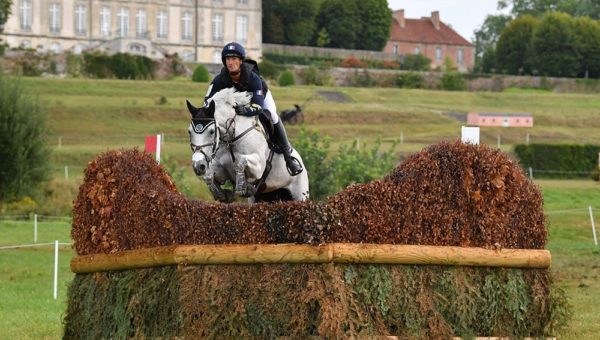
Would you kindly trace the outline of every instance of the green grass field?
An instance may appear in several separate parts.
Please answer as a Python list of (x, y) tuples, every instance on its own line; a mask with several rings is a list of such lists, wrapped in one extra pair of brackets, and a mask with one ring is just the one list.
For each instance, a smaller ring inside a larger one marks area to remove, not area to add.
[[(404, 139), (396, 148), (400, 156), (417, 151), (430, 144), (459, 137), (462, 123), (443, 112), (465, 113), (471, 111), (486, 112), (533, 113), (536, 125), (529, 129), (486, 128), (481, 131), (482, 142), (496, 147), (500, 135), (502, 150), (510, 152), (514, 143), (524, 143), (528, 133), (532, 142), (591, 143), (600, 144), (600, 95), (558, 94), (548, 92), (511, 90), (504, 93), (479, 93), (367, 88), (327, 88), (307, 86), (280, 87), (272, 86), (279, 110), (287, 109), (320, 91), (340, 91), (352, 100), (345, 103), (330, 102), (318, 95), (305, 109), (305, 127), (332, 138), (332, 149), (356, 139), (368, 144), (379, 138), (389, 141)], [(145, 134), (164, 133), (163, 157), (179, 164), (184, 174), (185, 185), (191, 188), (191, 197), (207, 197), (206, 188), (193, 175), (189, 165), (190, 155), (186, 130), (190, 119), (185, 107), (185, 98), (200, 106), (207, 85), (180, 81), (135, 81), (23, 78), (22, 83), (35, 94), (49, 115), (48, 142), (53, 148), (52, 155), (54, 178), (50, 185), (56, 193), (45, 208), (49, 214), (64, 214), (75, 197), (85, 165), (99, 153), (111, 149), (143, 147)], [(569, 180), (559, 181), (537, 180), (544, 193), (545, 210), (548, 214), (549, 240), (548, 248), (553, 253), (553, 270), (556, 280), (565, 288), (573, 306), (573, 320), (564, 338), (571, 339), (595, 339), (600, 332), (600, 282), (600, 247), (594, 246), (588, 207), (594, 206), (598, 228), (600, 233), (600, 184), (589, 180)], [(73, 276), (67, 265), (74, 254), (68, 245), (61, 247), (59, 259), (59, 295), (56, 301), (52, 299), (53, 246), (0, 250), (0, 338), (61, 338), (61, 317), (66, 308), (66, 286)], [(33, 222), (9, 222), (0, 220), (0, 246), (33, 243)], [(41, 222), (37, 242), (70, 242), (70, 224)], [(292, 141), (300, 126), (288, 126)], [(64, 180), (64, 166), (68, 166), (69, 178)], [(166, 98), (166, 104), (160, 105), (161, 97)]]

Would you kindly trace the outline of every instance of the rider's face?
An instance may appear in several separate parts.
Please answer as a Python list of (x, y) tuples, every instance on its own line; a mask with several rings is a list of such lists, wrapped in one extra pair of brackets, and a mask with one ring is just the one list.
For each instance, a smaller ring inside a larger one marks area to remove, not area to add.
[(227, 68), (230, 73), (236, 73), (240, 72), (240, 70), (242, 63), (242, 59), (238, 57), (233, 56), (230, 56), (226, 57), (226, 64)]

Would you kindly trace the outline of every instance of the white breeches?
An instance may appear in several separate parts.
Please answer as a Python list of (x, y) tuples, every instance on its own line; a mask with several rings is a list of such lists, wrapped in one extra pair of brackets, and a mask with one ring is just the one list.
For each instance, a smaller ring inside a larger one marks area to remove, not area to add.
[(265, 109), (269, 110), (270, 114), (270, 118), (273, 124), (275, 124), (279, 122), (279, 117), (277, 113), (276, 105), (270, 90), (269, 89), (266, 93), (264, 101), (264, 105), (263, 109)]

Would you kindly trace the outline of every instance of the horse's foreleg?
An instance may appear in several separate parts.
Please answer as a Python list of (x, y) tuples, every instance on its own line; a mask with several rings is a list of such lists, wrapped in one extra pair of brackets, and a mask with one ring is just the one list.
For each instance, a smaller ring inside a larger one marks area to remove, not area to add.
[(235, 170), (236, 178), (235, 193), (243, 197), (249, 197), (254, 195), (256, 191), (255, 186), (248, 182), (246, 175), (246, 171), (248, 166), (248, 160), (245, 158), (241, 158), (239, 162), (235, 164), (234, 168)]
[(222, 202), (228, 203), (233, 201), (233, 193), (229, 190), (225, 190), (221, 188), (219, 184), (215, 180), (214, 176), (214, 172), (210, 167), (203, 178), (205, 182), (212, 194), (215, 200)]

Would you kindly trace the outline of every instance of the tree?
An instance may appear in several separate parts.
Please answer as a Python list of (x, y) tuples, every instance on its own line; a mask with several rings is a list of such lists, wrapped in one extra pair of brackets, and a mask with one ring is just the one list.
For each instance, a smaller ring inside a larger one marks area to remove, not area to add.
[(503, 30), (496, 47), (496, 62), (498, 70), (510, 74), (519, 74), (530, 73), (531, 53), (531, 43), (534, 29), (538, 25), (539, 20), (529, 15), (525, 15), (514, 20)]
[(493, 71), (495, 68), (496, 52), (495, 54), (496, 45), (501, 33), (512, 19), (512, 17), (505, 15), (488, 15), (481, 27), (474, 32), (475, 36), (475, 65), (474, 67), (477, 72), (483, 72), (487, 73)]
[(279, 0), (262, 0), (263, 17), (262, 24), (263, 41), (266, 43), (282, 44), (285, 40), (282, 18), (280, 14), (279, 7)]
[(358, 31), (358, 38), (356, 47), (360, 49), (378, 51), (383, 50), (390, 36), (391, 25), (392, 21), (392, 13), (389, 8), (386, 0), (362, 0), (359, 7), (362, 13), (360, 20), (361, 27)]
[(578, 75), (582, 77), (600, 78), (600, 24), (597, 20), (593, 20), (588, 17), (580, 17), (574, 20), (574, 28), (576, 39), (577, 50), (579, 53), (580, 70)]
[(291, 45), (308, 45), (313, 41), (316, 31), (316, 20), (319, 9), (319, 0), (305, 0), (301, 1), (291, 0), (279, 0), (279, 12), (281, 16), (284, 30), (285, 43)]
[(356, 0), (327, 0), (322, 3), (318, 19), (318, 30), (325, 29), (329, 37), (329, 47), (353, 49), (358, 45), (358, 32), (361, 26), (362, 14), (359, 10)]
[(21, 198), (35, 193), (40, 183), (49, 179), (50, 168), (49, 161), (50, 150), (45, 138), (47, 134), (46, 117), (38, 103), (34, 100), (21, 85), (19, 79), (3, 77), (3, 73), (0, 69), (0, 201), (7, 201)]
[(11, 14), (11, 12), (12, 0), (0, 0), (0, 33), (3, 32), (4, 25), (8, 19), (8, 18)]
[(600, 19), (600, 2), (597, 0), (500, 0), (498, 3), (498, 9), (503, 9), (510, 8), (511, 15), (515, 17), (523, 15), (530, 15), (539, 17), (550, 11), (560, 11), (577, 17), (582, 16), (588, 16), (595, 19)]
[(533, 60), (534, 64), (532, 72), (548, 76), (573, 77), (578, 74), (580, 67), (578, 52), (576, 46), (576, 38), (573, 26), (573, 19), (567, 14), (556, 12), (548, 12), (542, 19), (533, 36), (532, 43)]

